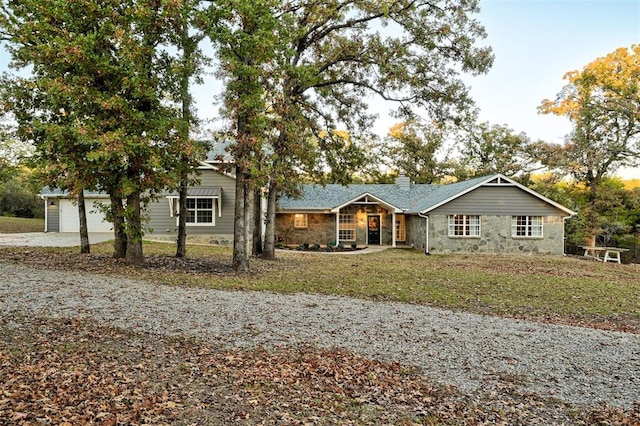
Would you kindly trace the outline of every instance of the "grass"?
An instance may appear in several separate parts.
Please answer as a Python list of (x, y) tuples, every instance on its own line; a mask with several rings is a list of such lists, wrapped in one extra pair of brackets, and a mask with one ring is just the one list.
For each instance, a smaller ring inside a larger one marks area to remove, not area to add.
[(21, 218), (0, 216), (0, 234), (5, 233), (17, 233), (40, 232), (44, 231), (44, 218)]
[[(174, 245), (164, 243), (145, 243), (145, 252), (149, 264), (145, 267), (124, 267), (120, 262), (110, 269), (110, 273), (131, 275), (165, 284), (232, 290), (270, 291), (284, 293), (311, 293), (348, 296), (383, 301), (396, 301), (441, 307), (478, 313), (553, 320), (562, 317), (576, 322), (589, 321), (623, 322), (640, 330), (640, 266), (596, 262), (577, 257), (502, 255), (426, 255), (412, 250), (394, 249), (376, 253), (352, 255), (338, 254), (281, 252), (275, 262), (252, 258), (252, 273), (235, 275), (228, 268), (231, 262), (231, 249), (203, 246), (189, 246), (187, 252), (191, 265), (173, 264)], [(110, 242), (92, 246), (92, 255), (105, 257), (113, 251)], [(59, 256), (75, 256), (70, 249), (56, 249)], [(67, 260), (66, 264), (75, 269), (82, 266)]]

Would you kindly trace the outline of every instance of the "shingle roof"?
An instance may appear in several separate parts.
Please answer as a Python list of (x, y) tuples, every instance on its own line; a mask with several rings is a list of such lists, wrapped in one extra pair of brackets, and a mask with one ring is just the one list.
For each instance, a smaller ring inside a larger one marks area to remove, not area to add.
[(401, 190), (396, 184), (362, 184), (345, 186), (332, 184), (323, 187), (315, 185), (303, 185), (301, 198), (292, 198), (284, 197), (279, 200), (280, 209), (291, 210), (307, 210), (332, 209), (368, 194), (395, 207), (405, 210), (413, 208), (420, 199), (425, 197), (437, 187), (433, 185), (412, 185), (409, 190)]
[(443, 185), (423, 184), (411, 184), (408, 190), (402, 189), (397, 184), (363, 184), (343, 186), (339, 185), (328, 185), (324, 187), (313, 185), (304, 185), (302, 189), (302, 197), (296, 198), (282, 197), (279, 202), (280, 210), (330, 210), (355, 200), (367, 194), (408, 213), (417, 213), (429, 210), (493, 178), (486, 176), (456, 183)]

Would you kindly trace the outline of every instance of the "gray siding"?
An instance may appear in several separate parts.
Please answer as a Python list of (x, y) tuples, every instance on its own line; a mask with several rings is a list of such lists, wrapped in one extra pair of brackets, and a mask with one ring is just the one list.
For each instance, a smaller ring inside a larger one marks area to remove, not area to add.
[[(47, 232), (59, 232), (60, 228), (59, 229), (60, 224), (59, 215), (59, 201), (56, 199), (45, 199), (46, 206), (45, 207), (47, 210), (47, 222), (46, 226)], [(53, 201), (54, 205), (50, 205)]]
[(438, 214), (442, 214), (497, 215), (530, 215), (543, 216), (560, 215), (565, 216), (567, 214), (540, 199), (516, 187), (504, 186), (491, 186), (489, 187), (480, 187), (428, 213), (429, 215)]
[[(192, 187), (195, 188), (202, 188), (221, 187), (222, 211), (221, 216), (218, 216), (218, 208), (216, 204), (215, 221), (215, 226), (187, 226), (187, 236), (205, 235), (214, 236), (233, 236), (235, 189), (235, 180), (229, 176), (223, 175), (213, 170), (202, 170), (199, 184)], [(162, 196), (156, 201), (149, 204), (149, 227), (152, 229), (151, 234), (157, 236), (164, 235), (168, 235), (172, 236), (177, 234), (177, 218), (171, 216), (169, 202), (166, 196)]]

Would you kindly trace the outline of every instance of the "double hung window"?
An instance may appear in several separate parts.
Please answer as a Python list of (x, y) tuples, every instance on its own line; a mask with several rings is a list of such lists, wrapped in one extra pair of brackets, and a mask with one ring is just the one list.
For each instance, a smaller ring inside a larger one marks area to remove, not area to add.
[(511, 233), (512, 237), (543, 237), (543, 220), (542, 216), (512, 216)]
[(339, 219), (339, 229), (338, 236), (340, 241), (356, 241), (356, 218), (354, 214), (340, 214)]
[(476, 215), (448, 215), (448, 235), (451, 237), (480, 237), (480, 216)]
[(186, 222), (190, 225), (215, 225), (214, 204), (213, 198), (187, 198), (187, 211)]
[(298, 229), (307, 228), (308, 226), (308, 214), (295, 214), (294, 217), (294, 228)]

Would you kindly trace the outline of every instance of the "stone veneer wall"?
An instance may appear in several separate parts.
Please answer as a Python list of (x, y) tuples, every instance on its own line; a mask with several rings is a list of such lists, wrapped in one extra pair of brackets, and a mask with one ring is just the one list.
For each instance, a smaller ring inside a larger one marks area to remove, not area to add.
[[(294, 214), (287, 214), (281, 213), (276, 215), (276, 239), (281, 238), (285, 244), (292, 245), (305, 244), (319, 244), (323, 246), (336, 240), (336, 219), (335, 214), (308, 214), (308, 229), (294, 229)], [(367, 245), (367, 215), (380, 214), (382, 230), (381, 235), (382, 245), (390, 245), (392, 241), (392, 233), (394, 229), (392, 223), (392, 216), (384, 209), (379, 209), (377, 205), (359, 205), (355, 204), (344, 207), (340, 214), (354, 214), (356, 218), (356, 241), (341, 241), (346, 247), (354, 242), (359, 246)]]
[(311, 245), (316, 244), (326, 245), (327, 243), (335, 241), (335, 214), (308, 214), (308, 228), (300, 229), (294, 228), (294, 214), (276, 214), (276, 242), (281, 240), (286, 244), (291, 245), (295, 245), (307, 243)]
[[(543, 238), (511, 238), (511, 216), (481, 216), (481, 237), (448, 237), (448, 220), (446, 215), (431, 215), (429, 219), (429, 252), (434, 254), (459, 252), (541, 254), (563, 255), (564, 251), (564, 222), (560, 216), (544, 216)], [(413, 216), (407, 225), (409, 244), (418, 249), (424, 250), (425, 236), (425, 219)]]

